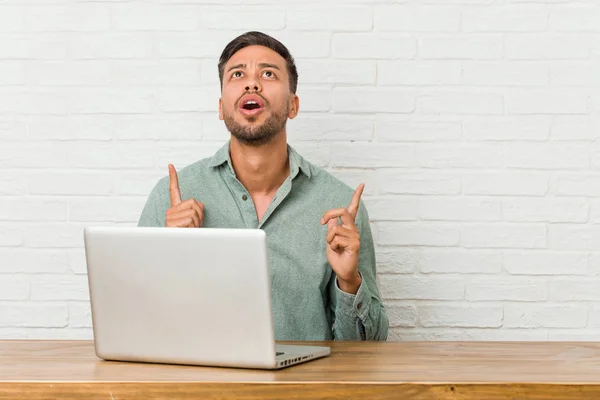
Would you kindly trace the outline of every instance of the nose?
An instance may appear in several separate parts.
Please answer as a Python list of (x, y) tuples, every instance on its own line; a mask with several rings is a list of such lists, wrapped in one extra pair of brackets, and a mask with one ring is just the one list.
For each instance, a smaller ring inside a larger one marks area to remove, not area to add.
[(250, 91), (254, 91), (258, 92), (262, 90), (258, 77), (254, 74), (249, 73), (248, 79), (246, 83), (245, 89), (247, 92)]

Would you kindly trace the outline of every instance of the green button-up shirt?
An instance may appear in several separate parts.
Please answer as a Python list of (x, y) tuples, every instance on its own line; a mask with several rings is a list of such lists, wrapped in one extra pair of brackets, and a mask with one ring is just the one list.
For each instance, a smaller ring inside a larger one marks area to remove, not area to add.
[[(356, 220), (360, 235), (359, 271), (363, 282), (355, 296), (339, 290), (333, 271), (326, 258), (326, 244), (327, 226), (319, 223), (326, 210), (348, 206), (354, 190), (322, 169), (310, 164), (289, 145), (290, 174), (276, 193), (262, 220), (258, 221), (254, 204), (248, 192), (235, 176), (230, 157), (229, 142), (212, 157), (201, 160), (182, 169), (178, 174), (182, 199), (194, 198), (205, 205), (203, 228), (256, 228), (265, 230), (267, 240), (275, 340), (387, 340), (389, 322), (376, 285), (376, 262), (373, 241), (366, 206), (361, 202)], [(138, 226), (165, 227), (166, 211), (170, 207), (169, 180), (167, 175), (158, 182), (152, 191), (142, 212)]]

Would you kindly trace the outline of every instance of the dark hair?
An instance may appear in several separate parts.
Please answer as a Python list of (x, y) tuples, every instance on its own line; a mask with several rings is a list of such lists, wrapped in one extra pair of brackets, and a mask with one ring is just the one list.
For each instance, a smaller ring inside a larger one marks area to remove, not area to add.
[(293, 58), (288, 49), (278, 40), (264, 33), (255, 31), (251, 31), (243, 34), (234, 39), (226, 46), (221, 55), (218, 64), (219, 77), (222, 88), (223, 82), (224, 69), (225, 65), (234, 54), (243, 48), (254, 45), (264, 46), (276, 52), (286, 60), (286, 66), (289, 78), (289, 85), (292, 93), (296, 93), (297, 88), (298, 76), (297, 69)]

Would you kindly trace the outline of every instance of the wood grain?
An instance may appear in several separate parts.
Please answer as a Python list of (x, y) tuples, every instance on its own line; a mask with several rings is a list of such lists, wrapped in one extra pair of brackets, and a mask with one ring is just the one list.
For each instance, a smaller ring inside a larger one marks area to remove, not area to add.
[(397, 398), (412, 399), (535, 399), (579, 399), (600, 398), (600, 344), (592, 343), (545, 342), (541, 343), (447, 342), (325, 342), (316, 344), (332, 346), (332, 356), (278, 371), (267, 371), (102, 361), (95, 356), (92, 341), (0, 341), (0, 399), (109, 399), (208, 399), (227, 398), (250, 399), (286, 398), (309, 399), (339, 399), (358, 398), (381, 399)]
[(199, 399), (237, 399), (252, 400), (293, 398), (298, 400), (313, 399), (371, 399), (375, 400), (392, 399), (401, 399), (438, 400), (442, 399), (463, 400), (514, 400), (518, 399), (537, 400), (569, 400), (598, 399), (600, 395), (600, 387), (596, 385), (571, 385), (523, 384), (464, 384), (454, 385), (397, 383), (385, 384), (351, 384), (329, 383), (294, 384), (285, 383), (275, 384), (231, 383), (201, 383), (181, 382), (160, 383), (148, 382), (142, 383), (118, 382), (108, 383), (97, 382), (93, 383), (17, 383), (10, 385), (0, 385), (0, 399), (22, 399), (45, 400), (53, 399), (112, 400), (135, 399), (180, 399), (184, 400)]

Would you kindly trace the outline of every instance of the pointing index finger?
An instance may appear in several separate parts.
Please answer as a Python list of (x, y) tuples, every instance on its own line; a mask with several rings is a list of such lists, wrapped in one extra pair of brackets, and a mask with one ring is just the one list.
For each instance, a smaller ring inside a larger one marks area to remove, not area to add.
[(364, 184), (360, 184), (355, 191), (349, 206), (347, 208), (353, 219), (355, 219), (360, 205), (360, 200), (365, 186)]
[(171, 207), (176, 206), (182, 202), (181, 197), (178, 181), (177, 173), (175, 167), (171, 164), (169, 164), (169, 173), (170, 181), (169, 188), (171, 203)]

